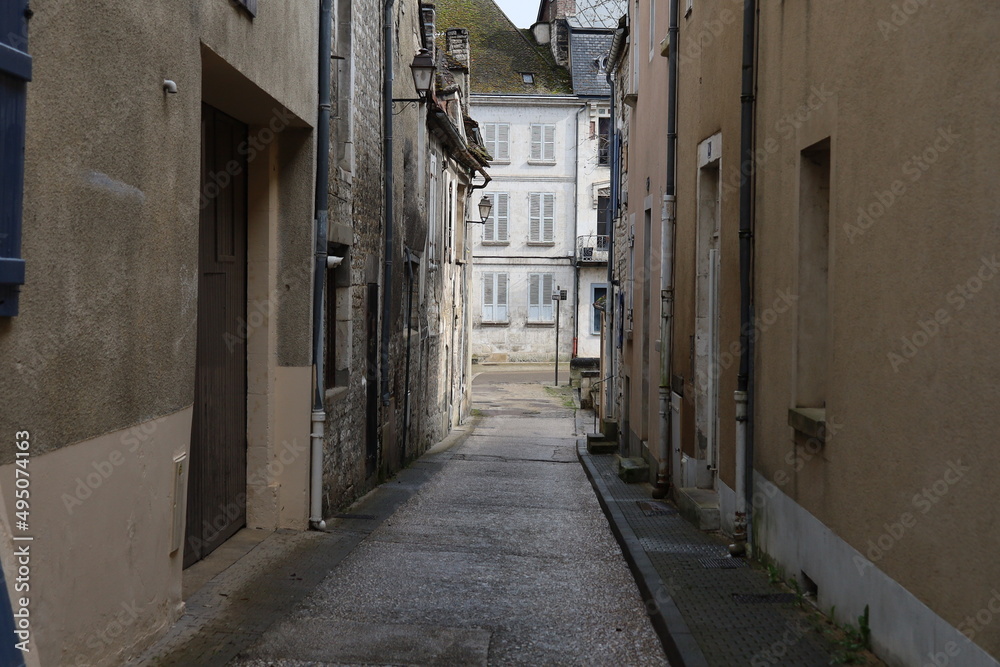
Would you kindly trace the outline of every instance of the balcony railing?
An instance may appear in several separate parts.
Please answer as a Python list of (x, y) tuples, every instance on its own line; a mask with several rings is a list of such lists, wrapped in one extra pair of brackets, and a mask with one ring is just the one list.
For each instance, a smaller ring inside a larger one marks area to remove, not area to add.
[(583, 263), (607, 263), (608, 259), (609, 237), (606, 235), (590, 235), (588, 236), (580, 236), (577, 240), (577, 261)]

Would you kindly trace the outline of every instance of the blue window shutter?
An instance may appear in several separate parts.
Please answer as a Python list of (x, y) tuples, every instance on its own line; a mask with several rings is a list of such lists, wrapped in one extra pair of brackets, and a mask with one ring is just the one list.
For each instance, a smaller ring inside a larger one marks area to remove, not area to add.
[(18, 315), (18, 292), (25, 279), (25, 264), (20, 255), (21, 243), (27, 82), (31, 79), (31, 57), (27, 54), (28, 9), (27, 0), (5, 0), (0, 7), (0, 318)]

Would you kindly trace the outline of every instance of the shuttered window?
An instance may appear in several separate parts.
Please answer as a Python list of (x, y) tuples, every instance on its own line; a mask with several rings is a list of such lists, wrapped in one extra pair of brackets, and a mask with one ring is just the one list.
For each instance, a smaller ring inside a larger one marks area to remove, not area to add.
[(555, 195), (551, 193), (530, 193), (529, 198), (529, 242), (536, 243), (554, 243), (554, 227)]
[(509, 241), (509, 193), (492, 193), (486, 195), (492, 202), (491, 212), (484, 225), (483, 242), (497, 242), (501, 243)]
[(482, 318), (484, 322), (508, 322), (508, 273), (484, 272), (483, 277), (483, 314)]
[(507, 123), (488, 123), (483, 125), (483, 137), (485, 146), (490, 155), (498, 162), (505, 162), (510, 160), (509, 148), (510, 142), (510, 125)]
[(27, 51), (27, 0), (5, 0), (0, 6), (0, 317), (12, 317), (18, 315), (18, 293), (25, 280), (25, 261), (20, 257), (21, 243), (27, 81), (31, 81), (32, 61)]
[(549, 124), (531, 124), (531, 147), (530, 158), (532, 161), (555, 162), (555, 125)]
[(549, 322), (554, 320), (553, 302), (551, 298), (554, 288), (554, 273), (531, 273), (529, 277), (529, 292), (528, 299), (529, 305), (528, 322)]

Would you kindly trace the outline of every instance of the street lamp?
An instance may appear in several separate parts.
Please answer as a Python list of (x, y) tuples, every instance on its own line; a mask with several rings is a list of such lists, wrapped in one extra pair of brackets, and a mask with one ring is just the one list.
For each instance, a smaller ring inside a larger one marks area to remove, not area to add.
[(393, 98), (392, 102), (418, 103), (426, 101), (432, 86), (433, 78), (436, 71), (436, 67), (432, 56), (426, 48), (421, 48), (414, 58), (410, 66), (414, 87), (419, 97), (414, 99), (409, 99)]
[(492, 199), (489, 197), (484, 195), (478, 205), (481, 220), (466, 220), (465, 223), (480, 224), (485, 224), (490, 216), (493, 205)]

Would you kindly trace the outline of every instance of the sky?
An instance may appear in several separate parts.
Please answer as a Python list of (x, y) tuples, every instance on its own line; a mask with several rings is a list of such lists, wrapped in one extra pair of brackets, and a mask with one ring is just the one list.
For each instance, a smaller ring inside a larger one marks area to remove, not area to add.
[(514, 23), (518, 28), (528, 28), (534, 23), (537, 16), (540, 3), (539, 0), (495, 0), (501, 8)]

